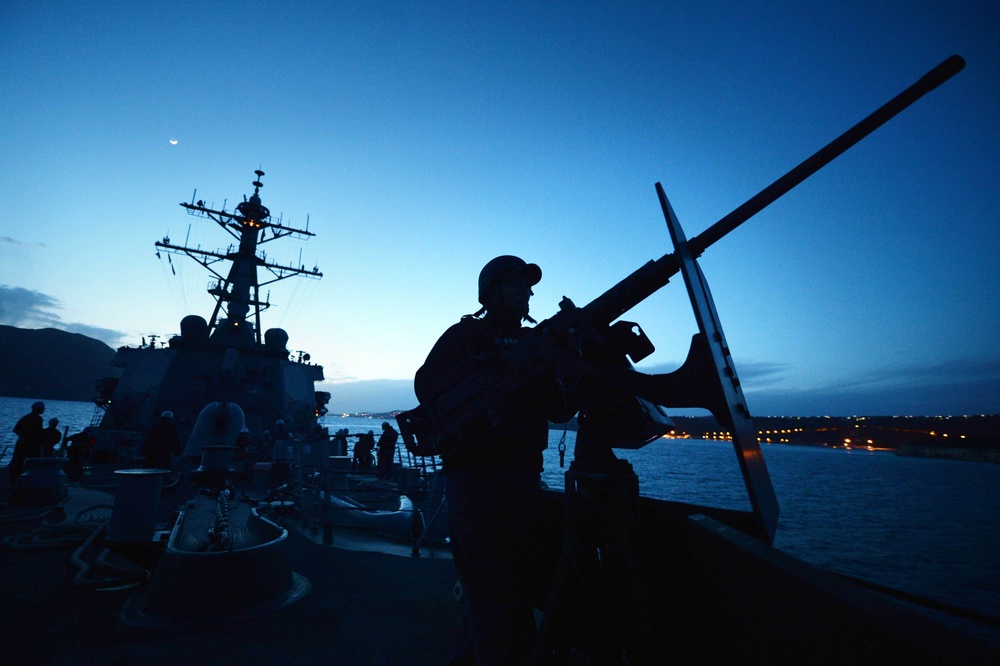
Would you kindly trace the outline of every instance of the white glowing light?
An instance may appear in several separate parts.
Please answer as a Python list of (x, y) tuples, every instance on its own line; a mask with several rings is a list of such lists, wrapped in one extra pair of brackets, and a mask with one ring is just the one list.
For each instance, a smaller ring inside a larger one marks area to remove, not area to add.
[(169, 143), (172, 145), (176, 145), (178, 144), (178, 140), (173, 138), (169, 140)]

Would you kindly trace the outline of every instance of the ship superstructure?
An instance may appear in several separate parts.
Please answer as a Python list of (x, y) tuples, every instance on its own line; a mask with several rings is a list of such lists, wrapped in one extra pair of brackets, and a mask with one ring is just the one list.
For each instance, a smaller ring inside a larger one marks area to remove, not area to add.
[(262, 332), (261, 313), (270, 307), (269, 297), (261, 300), (260, 288), (288, 277), (322, 278), (318, 267), (283, 265), (270, 261), (258, 246), (289, 235), (305, 240), (315, 234), (289, 226), (273, 218), (259, 196), (264, 172), (257, 169), (253, 194), (237, 205), (233, 211), (212, 209), (202, 199), (180, 204), (192, 215), (215, 222), (237, 241), (225, 250), (210, 251), (172, 243), (168, 236), (154, 243), (158, 253), (184, 254), (201, 264), (215, 277), (207, 291), (217, 301), (209, 320), (193, 313), (180, 320), (180, 335), (172, 336), (165, 345), (152, 344), (120, 348), (111, 365), (121, 368), (121, 376), (98, 381), (99, 430), (97, 451), (110, 451), (126, 456), (162, 411), (172, 411), (183, 440), (189, 433), (203, 407), (210, 402), (234, 402), (242, 408), (252, 436), (259, 436), (281, 419), (290, 432), (306, 436), (317, 430), (317, 417), (325, 413), (330, 394), (315, 391), (314, 383), (324, 379), (322, 366), (309, 363), (308, 353), (292, 357), (287, 347), (288, 333), (277, 327)]

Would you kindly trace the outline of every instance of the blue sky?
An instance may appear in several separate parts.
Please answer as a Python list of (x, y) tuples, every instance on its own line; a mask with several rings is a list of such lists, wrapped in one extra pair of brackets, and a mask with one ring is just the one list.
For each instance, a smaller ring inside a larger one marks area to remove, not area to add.
[[(273, 260), (319, 266), (325, 278), (276, 283), (263, 325), (288, 329), (291, 349), (306, 350), (324, 367), (337, 411), (412, 407), (411, 377), (442, 330), (477, 307), (475, 285), (481, 265), (497, 254), (518, 254), (544, 268), (531, 308), (537, 320), (553, 314), (563, 294), (584, 305), (637, 267), (672, 250), (653, 187), (661, 181), (689, 237), (699, 233), (955, 52), (968, 60), (966, 69), (706, 252), (701, 259), (753, 413), (762, 415), (1000, 413), (1000, 224), (1000, 51), (1000, 5), (994, 2), (841, 2), (261, 3), (7, 2), (0, 11), (0, 194), (5, 207), (0, 236), (0, 323), (32, 328), (51, 326), (99, 337), (114, 346), (177, 332), (181, 316), (212, 313), (204, 269), (183, 257), (156, 259), (153, 242), (163, 237), (212, 250), (230, 241), (214, 224), (187, 216), (177, 204), (197, 196), (218, 206), (250, 194), (254, 168), (265, 170), (263, 201), (293, 227), (308, 225), (315, 239), (265, 246)], [(695, 326), (680, 278), (627, 314), (643, 327), (658, 349), (639, 369), (668, 372), (682, 361)]]

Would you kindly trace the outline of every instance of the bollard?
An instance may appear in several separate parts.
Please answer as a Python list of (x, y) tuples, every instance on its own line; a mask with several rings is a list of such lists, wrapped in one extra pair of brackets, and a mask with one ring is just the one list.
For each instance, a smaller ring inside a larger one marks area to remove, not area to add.
[(127, 542), (151, 541), (155, 528), (157, 509), (164, 478), (170, 471), (165, 469), (126, 469), (114, 471), (118, 480), (107, 537), (108, 541)]
[(26, 506), (44, 506), (57, 504), (68, 497), (68, 478), (63, 469), (66, 462), (63, 458), (32, 457), (24, 459), (24, 471), (17, 477), (12, 498), (13, 503)]

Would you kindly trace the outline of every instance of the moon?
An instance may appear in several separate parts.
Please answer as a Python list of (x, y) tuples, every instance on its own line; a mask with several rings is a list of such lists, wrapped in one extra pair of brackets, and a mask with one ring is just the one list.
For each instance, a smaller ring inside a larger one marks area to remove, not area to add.
[(176, 145), (178, 144), (178, 140), (176, 139), (171, 138), (168, 142), (172, 145)]

